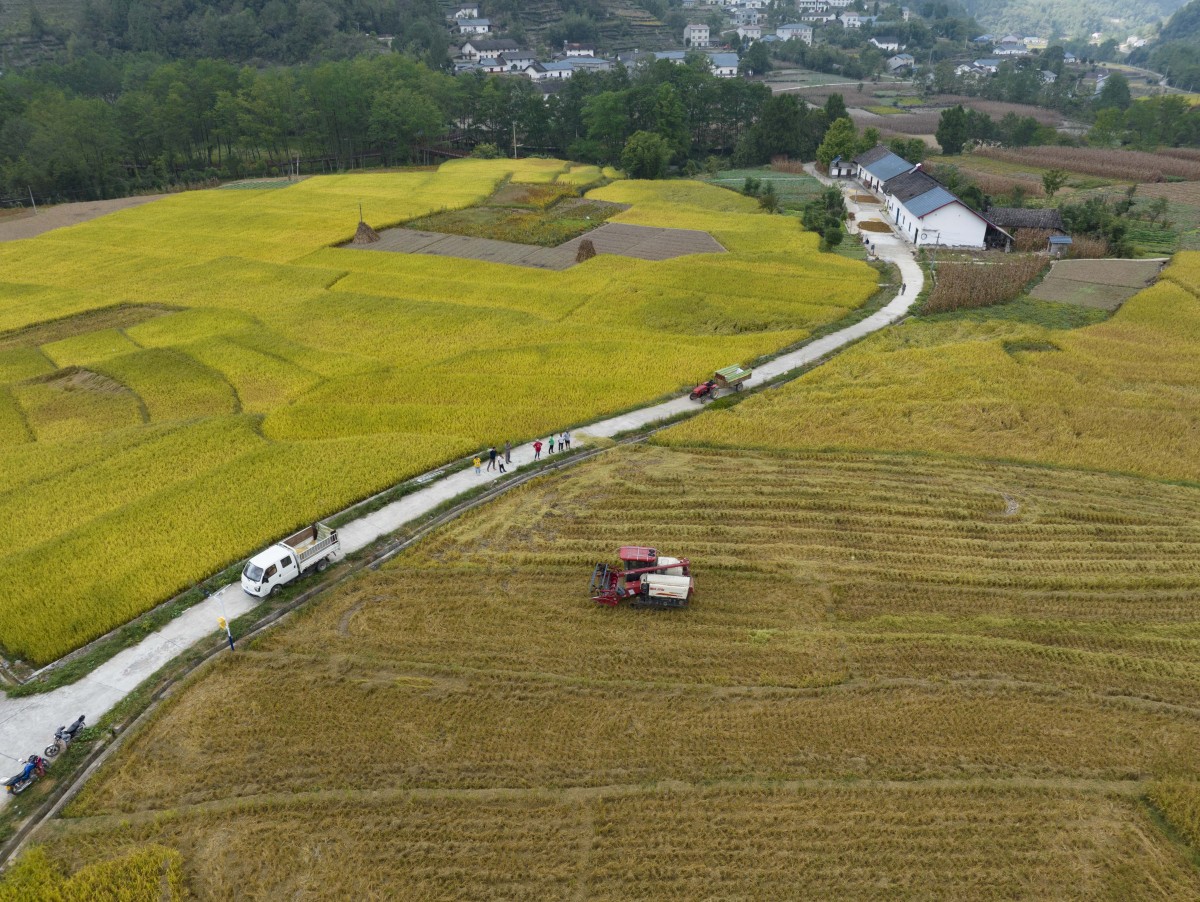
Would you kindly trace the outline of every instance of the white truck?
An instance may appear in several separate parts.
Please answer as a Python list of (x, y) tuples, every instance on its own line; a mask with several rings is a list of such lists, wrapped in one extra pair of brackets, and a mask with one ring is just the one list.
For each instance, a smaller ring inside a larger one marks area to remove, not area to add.
[(251, 558), (242, 572), (241, 582), (243, 590), (250, 595), (262, 597), (272, 594), (281, 587), (313, 568), (322, 573), (340, 551), (340, 543), (337, 532), (324, 524), (316, 523), (297, 532)]

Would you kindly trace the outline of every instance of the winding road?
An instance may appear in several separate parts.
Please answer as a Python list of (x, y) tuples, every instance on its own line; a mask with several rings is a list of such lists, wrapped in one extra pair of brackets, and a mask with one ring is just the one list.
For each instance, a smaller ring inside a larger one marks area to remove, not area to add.
[[(259, 601), (246, 595), (234, 582), (175, 618), (171, 623), (105, 662), (79, 681), (39, 696), (0, 699), (0, 762), (9, 761), (13, 773), (28, 755), (42, 752), (59, 724), (67, 724), (83, 713), (93, 724), (146, 679), (197, 641), (216, 632), (218, 616), (233, 619), (251, 609)], [(923, 287), (923, 273), (914, 256), (914, 248), (893, 234), (871, 233), (877, 257), (897, 266), (905, 289), (884, 307), (860, 321), (756, 367), (748, 385), (753, 386), (819, 360), (869, 334), (896, 322), (908, 312)], [(465, 492), (498, 478), (498, 472), (477, 474), (469, 467), (446, 475), (433, 470), (428, 486), (339, 528), (343, 551), (348, 554), (359, 550)], [(589, 438), (606, 437), (649, 426), (696, 407), (686, 396), (600, 421), (573, 433), (575, 446), (586, 445)], [(533, 462), (532, 447), (524, 445), (513, 449), (511, 466), (514, 471)], [(859, 219), (860, 210), (849, 198), (862, 189), (855, 183), (842, 183), (848, 209)], [(809, 170), (825, 184), (833, 182)]]

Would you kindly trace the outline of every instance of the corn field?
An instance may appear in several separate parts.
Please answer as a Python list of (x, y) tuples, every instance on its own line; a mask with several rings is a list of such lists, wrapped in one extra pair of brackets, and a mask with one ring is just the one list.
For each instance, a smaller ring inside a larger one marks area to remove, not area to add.
[(1161, 182), (1168, 176), (1186, 180), (1200, 180), (1200, 160), (1181, 158), (1177, 156), (1139, 151), (1095, 148), (1071, 148), (1067, 154), (1062, 148), (1050, 146), (1037, 146), (1021, 148), (1006, 148), (986, 146), (975, 149), (974, 153), (980, 156), (1012, 163), (1048, 169), (1062, 168), (1069, 164), (1069, 171), (1129, 182)]
[(1008, 256), (1001, 262), (969, 263), (941, 263), (936, 266), (935, 284), (922, 308), (924, 313), (936, 313), (990, 306), (1013, 300), (1049, 267), (1049, 258), (1037, 255)]

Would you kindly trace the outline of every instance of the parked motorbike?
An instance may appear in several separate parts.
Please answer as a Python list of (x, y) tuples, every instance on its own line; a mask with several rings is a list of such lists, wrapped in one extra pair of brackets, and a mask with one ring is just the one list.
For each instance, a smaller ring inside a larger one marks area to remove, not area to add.
[(15, 775), (6, 781), (6, 789), (9, 794), (18, 794), (22, 792), (45, 774), (45, 760), (37, 755), (30, 755), (21, 772)]
[(54, 758), (61, 750), (66, 748), (84, 726), (85, 716), (81, 715), (69, 726), (61, 726), (56, 730), (54, 742), (43, 750), (47, 758)]

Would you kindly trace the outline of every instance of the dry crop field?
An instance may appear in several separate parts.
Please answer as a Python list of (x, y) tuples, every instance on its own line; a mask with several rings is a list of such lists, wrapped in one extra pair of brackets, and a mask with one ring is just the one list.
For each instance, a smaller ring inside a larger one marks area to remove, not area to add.
[(1047, 276), (1031, 291), (1030, 296), (1042, 300), (1069, 303), (1114, 310), (1127, 299), (1152, 282), (1159, 273), (1160, 265), (1158, 261), (1114, 260), (1056, 260)]
[(823, 253), (793, 219), (763, 215), (753, 200), (694, 182), (617, 182), (591, 193), (592, 198), (631, 206), (612, 221), (703, 229), (730, 252), (654, 263), (602, 255), (567, 272), (546, 272), (459, 259), (363, 252), (335, 247), (355, 234), (359, 206), (376, 229), (481, 201), (506, 179), (545, 185), (599, 178), (600, 171), (553, 160), (467, 161), (430, 171), (310, 178), (284, 189), (193, 192), (0, 248), (0, 518), (7, 526), (0, 561), (0, 647), (39, 664), (60, 656), (281, 535), (379, 489), (494, 442), (520, 441), (676, 390), (715, 368), (790, 346), (859, 305), (875, 290), (876, 273), (862, 263)]
[(1055, 168), (1128, 182), (1162, 182), (1164, 175), (1184, 180), (1200, 180), (1200, 161), (1184, 159), (1140, 151), (1093, 148), (1067, 148), (1044, 146), (1018, 148), (982, 147), (975, 150), (975, 155), (1011, 163), (1047, 169)]
[[(280, 629), (219, 662), (174, 695), (39, 839), (46, 866), (63, 875), (154, 846), (179, 851), (186, 886), (199, 898), (616, 899), (772, 898), (1003, 899), (1016, 897), (1179, 898), (1200, 894), (1200, 875), (1187, 851), (1159, 830), (1146, 799), (1159, 779), (1185, 793), (1200, 770), (1200, 725), (1194, 706), (1200, 636), (1193, 600), (1200, 587), (1200, 490), (1113, 475), (880, 454), (730, 451), (681, 446), (628, 448), (518, 489), (434, 535), (378, 572), (359, 576)], [(700, 595), (690, 611), (668, 613), (596, 608), (584, 592), (591, 565), (634, 539), (694, 560)]]

